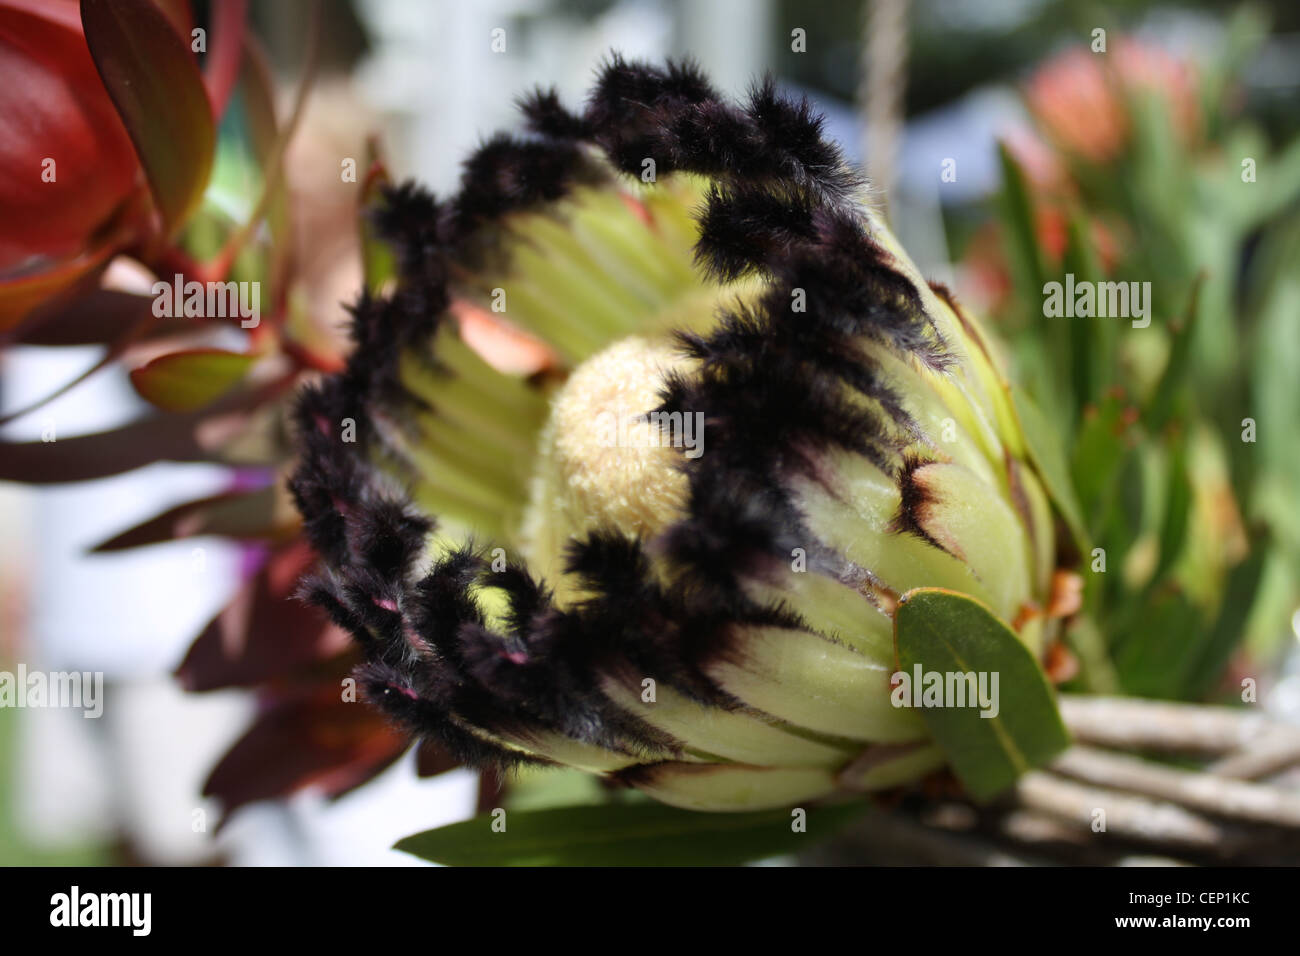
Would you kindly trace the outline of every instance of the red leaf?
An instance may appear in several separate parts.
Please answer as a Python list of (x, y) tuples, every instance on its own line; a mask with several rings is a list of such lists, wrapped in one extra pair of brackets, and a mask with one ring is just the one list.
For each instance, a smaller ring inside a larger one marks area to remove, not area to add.
[(265, 387), (237, 392), (202, 413), (151, 416), (113, 430), (49, 441), (0, 442), (0, 480), (45, 484), (90, 480), (124, 472), (160, 460), (184, 462), (217, 460), (219, 451), (245, 428), (251, 412), (272, 399), (286, 385), (278, 382)]
[(459, 761), (440, 745), (430, 740), (422, 740), (417, 744), (416, 757), (416, 765), (417, 775), (422, 778), (438, 775), (461, 766)]
[(241, 52), (245, 30), (247, 0), (223, 0), (213, 11), (213, 34), (211, 47), (206, 62), (205, 82), (215, 115), (219, 118), (223, 115), (240, 71)]
[(45, 484), (89, 480), (123, 472), (160, 460), (181, 461), (200, 461), (210, 457), (209, 453), (196, 439), (197, 418), (193, 416), (152, 416), (116, 429), (72, 438), (15, 443), (0, 443), (0, 480)]
[[(42, 346), (72, 346), (113, 343), (131, 334), (146, 317), (152, 317), (153, 297), (105, 289), (92, 289), (72, 300), (52, 303), (29, 315), (25, 323), (13, 334), (12, 341), (19, 344)], [(132, 336), (133, 341), (193, 333), (197, 328), (194, 319), (154, 317), (154, 324), (139, 338)]]
[(391, 728), (379, 714), (361, 702), (343, 702), (337, 683), (292, 698), (273, 701), (219, 763), (205, 785), (204, 794), (219, 798), (227, 815), (247, 803), (285, 796), (311, 786), (334, 798), (366, 782), (393, 763), (409, 745), (407, 737)]
[(315, 561), (315, 555), (304, 541), (297, 541), (274, 553), (267, 563), (226, 608), (219, 612), (194, 642), (175, 674), (187, 690), (198, 692), (230, 687), (250, 686), (296, 675), (315, 663), (334, 658), (349, 648), (349, 637), (318, 612), (293, 598), (299, 580)]
[[(39, 271), (7, 278), (0, 278), (0, 332), (4, 332), (17, 326), (36, 308), (46, 302), (68, 296), (82, 280), (89, 280), (92, 275), (105, 266), (114, 250), (112, 245), (105, 243), (92, 250), (55, 263), (49, 263)], [(10, 219), (7, 208), (4, 219)]]
[[(66, 393), (101, 370), (115, 363), (135, 342), (144, 337), (159, 321), (150, 308), (141, 305), (133, 323), (129, 325), (112, 341), (108, 343), (108, 347), (94, 365), (55, 390), (44, 395), (41, 399), (0, 417), (0, 426), (27, 415)], [(133, 300), (146, 303), (150, 301), (139, 296), (129, 296)], [(75, 301), (69, 305), (75, 306)]]
[(172, 26), (187, 43), (191, 41), (194, 24), (192, 11), (188, 0), (153, 0), (163, 12)]
[(100, 76), (133, 143), (163, 222), (165, 236), (171, 236), (199, 203), (211, 172), (216, 133), (211, 106), (198, 68), (186, 43), (153, 0), (81, 0), (81, 15), (87, 43)]
[(0, 277), (28, 283), (63, 264), (82, 263), (93, 236), (103, 231), (134, 191), (138, 168), (137, 158), (87, 49), (75, 6), (43, 0), (8, 0), (0, 5), (0, 127), (0, 247)]
[(213, 535), (246, 540), (269, 539), (284, 531), (283, 525), (277, 524), (275, 512), (276, 493), (273, 486), (251, 492), (223, 494), (183, 503), (125, 531), (94, 547), (92, 553), (111, 552), (200, 535)]

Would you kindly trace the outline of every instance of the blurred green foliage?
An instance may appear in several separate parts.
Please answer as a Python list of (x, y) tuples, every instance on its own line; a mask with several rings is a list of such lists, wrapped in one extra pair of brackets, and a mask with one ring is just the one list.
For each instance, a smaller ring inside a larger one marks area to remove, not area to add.
[[(19, 767), (17, 750), (22, 712), (14, 710), (2, 710), (0, 714), (0, 767), (5, 770), (0, 776), (0, 866), (90, 866), (105, 865), (111, 862), (110, 851), (107, 846), (92, 843), (56, 848), (40, 846), (24, 833), (15, 805), (16, 775), (13, 770)], [(11, 664), (0, 662), (0, 669), (11, 668)]]
[[(1300, 138), (1273, 148), (1257, 121), (1233, 108), (1235, 79), (1265, 36), (1264, 20), (1249, 9), (1234, 17), (1218, 60), (1191, 71), (1186, 97), (1167, 81), (1162, 53), (1143, 50), (1130, 70), (1121, 57), (1097, 57), (1120, 139), (1107, 146), (1096, 127), (1068, 110), (1072, 82), (1086, 86), (1088, 66), (1056, 73), (1049, 90), (1067, 98), (1067, 110), (1036, 108), (1031, 78), (1029, 103), (1056, 164), (1031, 176), (1013, 149), (1002, 148), (1003, 187), (995, 203), (1009, 288), (992, 317), (1009, 343), (1020, 375), (1066, 445), (1089, 539), (1080, 567), (1086, 582), (1085, 611), (1069, 635), (1084, 666), (1079, 682), (1090, 689), (1172, 698), (1237, 697), (1225, 668), (1239, 651), (1231, 678), (1258, 677), (1289, 642), (1289, 618), (1300, 597), (1300, 536), (1296, 512), (1300, 490)], [(1044, 317), (1045, 282), (1062, 281), (1068, 272), (1077, 283), (1109, 281), (1150, 283), (1151, 325), (1143, 329), (1124, 319)], [(1064, 240), (1046, 241), (1053, 222)]]

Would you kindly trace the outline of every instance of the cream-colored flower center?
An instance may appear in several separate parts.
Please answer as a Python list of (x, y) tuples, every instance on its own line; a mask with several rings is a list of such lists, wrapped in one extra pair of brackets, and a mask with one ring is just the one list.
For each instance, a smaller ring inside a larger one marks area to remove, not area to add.
[(681, 428), (664, 427), (651, 413), (661, 401), (659, 394), (666, 373), (684, 364), (669, 344), (633, 338), (621, 341), (583, 363), (558, 395), (553, 407), (555, 461), (567, 488), (567, 505), (574, 525), (604, 525), (648, 537), (662, 529), (680, 510), (686, 495), (686, 478), (680, 469), (683, 455), (690, 450), (682, 446), (689, 438)]
[(582, 363), (556, 395), (544, 434), (540, 467), (535, 477), (525, 529), (530, 559), (552, 569), (568, 538), (601, 528), (617, 530), (630, 537), (652, 538), (682, 514), (687, 495), (687, 478), (681, 468), (685, 460), (701, 456), (705, 448), (702, 424), (695, 415), (655, 413), (666, 374), (689, 366), (671, 342), (634, 337), (620, 341)]

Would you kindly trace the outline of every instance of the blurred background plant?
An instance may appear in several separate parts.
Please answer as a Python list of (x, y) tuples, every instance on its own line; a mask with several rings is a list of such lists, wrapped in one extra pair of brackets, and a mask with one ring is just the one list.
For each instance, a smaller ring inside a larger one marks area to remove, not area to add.
[[(1297, 603), (1300, 557), (1295, 501), (1300, 500), (1294, 429), (1300, 398), (1294, 363), (1300, 336), (1296, 199), (1300, 196), (1300, 140), (1272, 144), (1259, 123), (1241, 113), (1240, 72), (1258, 53), (1267, 29), (1256, 11), (1247, 9), (1230, 20), (1218, 56), (1196, 65), (1148, 44), (1120, 37), (1104, 58), (1081, 46), (1062, 52), (1036, 70), (1023, 86), (1033, 131), (999, 149), (1002, 175), (996, 218), (976, 235), (998, 234), (996, 244), (972, 243), (969, 261), (989, 299), (986, 308), (1014, 352), (1020, 374), (1066, 443), (1092, 554), (1083, 557), (1087, 605), (1071, 636), (1082, 665), (1078, 686), (1172, 699), (1241, 698), (1242, 680), (1274, 673), (1293, 636), (1283, 624)], [(1121, 318), (1044, 318), (1045, 283), (1064, 282), (1067, 272), (1078, 282), (1150, 282), (1151, 327), (1133, 328)]]
[[(169, 0), (0, 1), (0, 114), (11, 133), (0, 146), (0, 340), (4, 347), (0, 480), (42, 487), (137, 476), (128, 498), (81, 498), (81, 513), (47, 491), (12, 491), (3, 518), (10, 527), (0, 659), (106, 671), (157, 731), (115, 730), (100, 771), (111, 793), (92, 805), (111, 821), (88, 830), (115, 846), (108, 859), (307, 862), (384, 858), (336, 846), (341, 816), (321, 804), (372, 781), (409, 750), (406, 742), (339, 691), (352, 657), (342, 633), (289, 596), (311, 560), (280, 481), (289, 469), (286, 406), (297, 384), (342, 365), (346, 301), (389, 280), (386, 251), (367, 239), (362, 213), (392, 166), (445, 190), (475, 138), (512, 121), (512, 97), (541, 81), (575, 102), (598, 59), (612, 47), (636, 57), (692, 53), (724, 90), (737, 91), (764, 69), (814, 100), (853, 159), (898, 152), (881, 174), (893, 225), (920, 265), (998, 329), (1011, 363), (1067, 449), (1080, 506), (1085, 607), (1068, 634), (1072, 655), (1055, 669), (1067, 688), (1188, 700), (1241, 701), (1241, 679), (1251, 677), (1274, 715), (1300, 721), (1294, 625), (1300, 581), (1300, 353), (1300, 141), (1296, 140), (1300, 10), (1280, 0), (1237, 11), (1231, 4), (915, 1), (902, 22), (905, 57), (891, 65), (901, 129), (869, 128), (853, 102), (868, 71), (867, 3), (776, 0), (504, 0), (472, 5), (371, 0), (255, 4)], [(495, 780), (476, 778), (424, 746), (350, 807), (357, 835), (401, 805), (414, 826), (393, 818), (391, 837), (501, 801), (518, 809), (611, 799), (592, 779), (568, 773), (524, 774), (502, 799)], [(21, 739), (8, 711), (0, 717), (0, 860), (32, 859), (43, 749)], [(1152, 283), (1152, 325), (1141, 330), (1115, 319), (1045, 319), (1043, 285), (1074, 277)], [(152, 283), (184, 280), (259, 282), (262, 316), (251, 329), (234, 317), (157, 317)], [(144, 695), (145, 679), (172, 668), (189, 692), (237, 692), (238, 704), (199, 713), (183, 702)], [(212, 805), (179, 787), (162, 814), (142, 795), (180, 762), (195, 769)], [(139, 549), (158, 559), (122, 576), (112, 597), (73, 586)], [(107, 648), (108, 617), (151, 649), (120, 668)], [(121, 419), (108, 428), (68, 403), (105, 385)], [(439, 791), (400, 789), (412, 768), (456, 783)], [(54, 351), (90, 356), (76, 372), (41, 364)], [(157, 468), (213, 466), (199, 488)], [(221, 813), (259, 821), (210, 841)], [(133, 604), (156, 609), (156, 628), (130, 618)], [(1089, 49), (1097, 26), (1108, 30), (1106, 56)], [(491, 30), (507, 29), (505, 55), (491, 52)], [(212, 825), (192, 826), (192, 807), (214, 814)], [(70, 846), (57, 819), (48, 846)], [(187, 574), (170, 588), (159, 563)], [(52, 555), (30, 571), (26, 548)], [(50, 622), (50, 604), (72, 606)]]

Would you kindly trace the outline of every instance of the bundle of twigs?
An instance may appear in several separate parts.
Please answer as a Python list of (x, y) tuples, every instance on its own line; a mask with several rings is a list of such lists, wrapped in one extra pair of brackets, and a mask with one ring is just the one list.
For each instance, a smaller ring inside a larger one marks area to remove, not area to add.
[(1300, 728), (1237, 709), (1129, 698), (1061, 696), (1060, 711), (1077, 743), (1046, 768), (1026, 773), (1006, 799), (982, 808), (958, 796), (903, 802), (889, 811), (871, 815), (838, 841), (813, 853), (818, 862), (906, 863), (970, 865), (1159, 863), (1272, 865), (1300, 863), (1300, 787), (1286, 783), (1285, 775), (1300, 763)]

